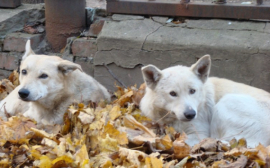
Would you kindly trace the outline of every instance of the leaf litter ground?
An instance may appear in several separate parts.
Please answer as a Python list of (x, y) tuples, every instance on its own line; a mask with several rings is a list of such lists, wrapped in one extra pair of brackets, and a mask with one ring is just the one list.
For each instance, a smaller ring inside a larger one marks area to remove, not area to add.
[[(139, 89), (135, 87), (127, 88), (116, 87), (119, 89), (114, 93), (115, 100), (110, 103), (102, 102), (98, 104), (92, 103), (88, 105), (80, 104), (74, 104), (70, 106), (64, 116), (64, 125), (41, 125), (29, 118), (19, 115), (11, 117), (6, 121), (0, 120), (0, 167), (14, 167), (18, 168), (23, 167), (57, 168), (64, 167), (80, 168), (99, 167), (105, 168), (114, 167), (121, 167), (170, 168), (174, 167), (179, 168), (183, 167), (190, 168), (194, 167), (201, 168), (207, 167), (220, 168), (245, 168), (270, 167), (270, 146), (266, 147), (259, 145), (255, 148), (248, 148), (245, 140), (241, 138), (238, 142), (234, 139), (228, 144), (221, 141), (209, 138), (203, 140), (198, 144), (192, 147), (185, 143), (186, 135), (176, 132), (172, 127), (164, 126), (159, 126), (153, 121), (146, 117), (142, 116), (138, 107), (139, 102), (143, 95), (145, 86), (141, 85)], [(3, 79), (0, 83), (0, 100), (7, 96), (15, 87), (19, 85), (18, 74), (14, 71), (8, 79)]]

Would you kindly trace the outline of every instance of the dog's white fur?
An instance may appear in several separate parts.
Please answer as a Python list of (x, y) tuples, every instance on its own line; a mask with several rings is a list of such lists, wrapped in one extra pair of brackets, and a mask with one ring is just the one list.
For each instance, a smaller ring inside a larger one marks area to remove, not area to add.
[[(141, 99), (140, 108), (143, 114), (151, 118), (161, 124), (165, 124), (173, 126), (178, 132), (185, 132), (188, 136), (187, 143), (192, 146), (207, 137), (212, 137), (228, 141), (235, 137), (237, 139), (246, 138), (249, 146), (254, 147), (260, 143), (264, 145), (270, 145), (270, 94), (263, 90), (239, 83), (224, 79), (212, 77), (208, 78), (210, 72), (211, 60), (209, 55), (205, 55), (190, 67), (180, 66), (176, 66), (161, 70), (151, 64), (142, 68), (143, 77), (147, 86), (145, 96)], [(193, 119), (187, 119), (184, 113), (189, 114), (196, 114)]]
[[(5, 98), (0, 104), (1, 111), (0, 116), (4, 118), (6, 117), (5, 111), (10, 115), (14, 115), (20, 112), (29, 117), (34, 119), (38, 122), (42, 122), (46, 124), (63, 123), (63, 115), (68, 107), (73, 102), (84, 102), (82, 103), (97, 102), (101, 100), (101, 99), (110, 101), (110, 95), (107, 90), (103, 86), (90, 76), (84, 73), (79, 65), (55, 56), (37, 55), (32, 51), (29, 39), (26, 44), (26, 51), (22, 59), (20, 70), (21, 72), (19, 78), (21, 84)], [(26, 89), (30, 92), (28, 97), (24, 98), (20, 97), (18, 93), (22, 89)], [(22, 73), (26, 71), (26, 74)]]

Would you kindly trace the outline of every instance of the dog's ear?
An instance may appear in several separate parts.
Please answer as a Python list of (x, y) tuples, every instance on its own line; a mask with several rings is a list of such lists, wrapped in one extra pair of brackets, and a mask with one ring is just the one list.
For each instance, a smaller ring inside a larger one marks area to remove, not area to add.
[(146, 84), (149, 88), (154, 89), (156, 85), (160, 78), (161, 78), (162, 74), (161, 70), (156, 67), (157, 66), (152, 65), (148, 65), (141, 68), (144, 80)]
[(29, 40), (27, 40), (25, 48), (25, 52), (22, 58), (22, 60), (23, 60), (30, 55), (31, 55), (35, 54), (31, 47), (31, 41)]
[(196, 63), (191, 66), (191, 70), (204, 82), (206, 81), (210, 73), (211, 61), (210, 55), (205, 55), (199, 59)]
[(70, 73), (71, 72), (72, 72), (77, 69), (80, 69), (78, 70), (83, 71), (80, 65), (74, 63), (66, 60), (61, 61), (58, 65), (58, 68), (62, 73), (66, 75)]

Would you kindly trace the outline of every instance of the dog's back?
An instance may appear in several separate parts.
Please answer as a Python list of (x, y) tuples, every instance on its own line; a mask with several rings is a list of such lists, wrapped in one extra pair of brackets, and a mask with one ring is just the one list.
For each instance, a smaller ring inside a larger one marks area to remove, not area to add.
[(214, 77), (210, 77), (208, 80), (213, 84), (215, 92), (215, 101), (217, 102), (223, 97), (227, 94), (233, 93), (234, 94), (242, 94), (249, 95), (259, 100), (267, 101), (265, 100), (269, 99), (270, 102), (270, 94), (264, 90), (250, 86), (245, 84), (232, 81), (227, 79)]

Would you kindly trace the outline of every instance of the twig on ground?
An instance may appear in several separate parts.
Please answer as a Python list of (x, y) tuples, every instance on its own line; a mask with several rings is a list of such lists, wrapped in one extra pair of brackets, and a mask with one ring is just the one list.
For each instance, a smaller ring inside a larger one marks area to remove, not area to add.
[(103, 66), (104, 64), (104, 66), (112, 76), (115, 80), (116, 80), (125, 88), (127, 88), (127, 86), (117, 78), (115, 74), (110, 70), (108, 66), (104, 63)]
[(171, 114), (171, 111), (168, 111), (165, 115), (156, 121), (156, 123), (157, 123), (163, 119), (169, 114)]

